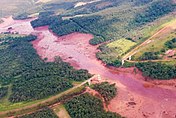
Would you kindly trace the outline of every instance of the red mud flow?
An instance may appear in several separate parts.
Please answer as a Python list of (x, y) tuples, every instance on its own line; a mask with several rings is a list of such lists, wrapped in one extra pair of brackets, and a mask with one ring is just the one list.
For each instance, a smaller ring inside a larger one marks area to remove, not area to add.
[[(14, 20), (11, 15), (10, 17), (4, 18), (1, 19), (4, 21), (4, 22), (0, 24), (0, 33), (3, 32), (12, 32), (10, 33), (15, 32), (13, 33), (18, 32), (20, 34), (26, 34), (28, 35), (34, 31), (34, 30), (30, 24), (30, 20), (31, 21), (35, 19), (20, 20)], [(10, 27), (10, 31), (9, 29)]]
[[(123, 69), (116, 69), (118, 70), (107, 68), (103, 65), (101, 61), (97, 60), (95, 54), (98, 51), (96, 46), (91, 46), (88, 41), (94, 37), (91, 34), (75, 33), (59, 37), (55, 36), (53, 33), (48, 30), (48, 27), (41, 27), (34, 30), (30, 27), (29, 21), (25, 21), (24, 26), (30, 29), (25, 33), (34, 32), (38, 34), (38, 39), (32, 42), (33, 46), (41, 58), (48, 58), (48, 61), (53, 61), (55, 56), (60, 56), (64, 61), (68, 62), (73, 66), (78, 69), (82, 68), (83, 69), (87, 69), (90, 73), (94, 74), (98, 74), (112, 82), (115, 82), (118, 88), (118, 95), (110, 103), (108, 107), (110, 111), (113, 111), (119, 113), (124, 116), (128, 118), (176, 118), (176, 88), (166, 88), (161, 86), (157, 86), (153, 84), (143, 81), (144, 79), (140, 72), (134, 73), (133, 68)], [(16, 28), (16, 31), (21, 32), (25, 28)], [(18, 24), (19, 27), (19, 23), (11, 25), (14, 26)], [(23, 21), (19, 22), (23, 23)]]
[(41, 32), (38, 39), (32, 42), (39, 55), (43, 58), (48, 58), (48, 61), (53, 61), (55, 56), (60, 56), (64, 61), (68, 62), (77, 69), (81, 69), (80, 68), (89, 70), (90, 73), (95, 74), (100, 74), (102, 77), (107, 78), (111, 81), (116, 82), (118, 87), (118, 96), (110, 102), (109, 109), (111, 111), (113, 111), (125, 116), (128, 118), (168, 118), (175, 117), (176, 113), (176, 93), (175, 89), (167, 89), (163, 87), (158, 87), (149, 83), (143, 81), (144, 77), (139, 73), (134, 73), (133, 68), (127, 69), (118, 69), (118, 71), (114, 71), (113, 69), (109, 69), (104, 66), (101, 62), (96, 59), (95, 53), (98, 51), (96, 46), (89, 45), (89, 40), (93, 38), (93, 36), (89, 34), (78, 33), (74, 33), (64, 36), (58, 37), (54, 35), (45, 27), (40, 27), (42, 28), (36, 29), (37, 32)]

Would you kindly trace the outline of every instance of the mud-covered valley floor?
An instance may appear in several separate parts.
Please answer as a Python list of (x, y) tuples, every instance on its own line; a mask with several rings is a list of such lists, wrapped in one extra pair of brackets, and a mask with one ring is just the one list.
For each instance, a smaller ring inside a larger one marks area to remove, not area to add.
[(141, 72), (137, 71), (137, 73), (133, 72), (134, 68), (120, 68), (118, 69), (108, 68), (100, 61), (96, 59), (97, 46), (93, 46), (89, 44), (89, 40), (93, 38), (93, 35), (80, 33), (77, 32), (60, 37), (55, 35), (50, 31), (49, 32), (48, 27), (42, 27), (34, 29), (31, 27), (30, 22), (31, 20), (18, 21), (14, 21), (14, 20), (10, 18), (6, 18), (2, 24), (0, 24), (0, 31), (6, 31), (10, 27), (12, 27), (12, 31), (16, 31), (22, 34), (28, 34), (32, 33), (38, 35), (38, 39), (32, 42), (31, 42), (39, 55), (42, 59), (47, 58), (47, 61), (54, 61), (54, 56), (59, 56), (65, 61), (70, 63), (74, 67), (78, 69), (86, 69), (92, 74), (99, 74), (102, 78), (106, 78), (108, 81), (116, 83), (118, 89), (118, 93), (116, 97), (111, 101), (108, 107), (109, 110), (115, 112), (119, 113), (123, 116), (130, 118), (176, 118), (176, 87), (171, 87), (160, 85), (156, 85), (150, 82), (146, 82), (144, 77), (142, 76)]

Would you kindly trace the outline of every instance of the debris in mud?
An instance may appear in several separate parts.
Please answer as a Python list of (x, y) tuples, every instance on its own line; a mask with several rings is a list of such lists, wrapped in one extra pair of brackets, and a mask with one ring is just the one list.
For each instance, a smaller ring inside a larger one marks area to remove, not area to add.
[(133, 106), (137, 104), (134, 102), (128, 102), (129, 105), (133, 105)]

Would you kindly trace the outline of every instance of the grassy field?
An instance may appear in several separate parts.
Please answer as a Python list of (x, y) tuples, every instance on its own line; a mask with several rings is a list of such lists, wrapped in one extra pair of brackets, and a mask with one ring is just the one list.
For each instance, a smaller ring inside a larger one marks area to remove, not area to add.
[(136, 43), (130, 40), (124, 39), (125, 38), (121, 39), (120, 39), (112, 42), (108, 44), (107, 45), (108, 48), (113, 49), (114, 49), (114, 52), (118, 57), (121, 56), (134, 46), (136, 45)]
[(113, 61), (120, 60), (122, 56), (137, 44), (138, 43), (131, 41), (133, 40), (129, 40), (127, 39), (123, 38), (115, 41), (113, 41), (107, 44), (105, 44), (99, 47), (99, 48), (101, 51), (96, 54), (97, 58), (101, 60), (107, 64), (109, 65), (109, 64), (111, 65), (113, 63), (115, 62)]

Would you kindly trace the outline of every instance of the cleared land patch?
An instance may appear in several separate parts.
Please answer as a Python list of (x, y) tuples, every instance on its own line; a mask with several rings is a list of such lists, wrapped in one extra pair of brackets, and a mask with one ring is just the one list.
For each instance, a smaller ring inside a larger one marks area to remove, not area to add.
[(55, 113), (56, 113), (59, 118), (72, 118), (70, 116), (63, 105), (61, 104), (58, 105), (52, 108)]
[(125, 38), (121, 39), (120, 39), (112, 42), (108, 44), (107, 43), (108, 48), (115, 49), (117, 55), (120, 56), (121, 56), (125, 53), (131, 48), (136, 45), (136, 43), (130, 40), (124, 39)]

